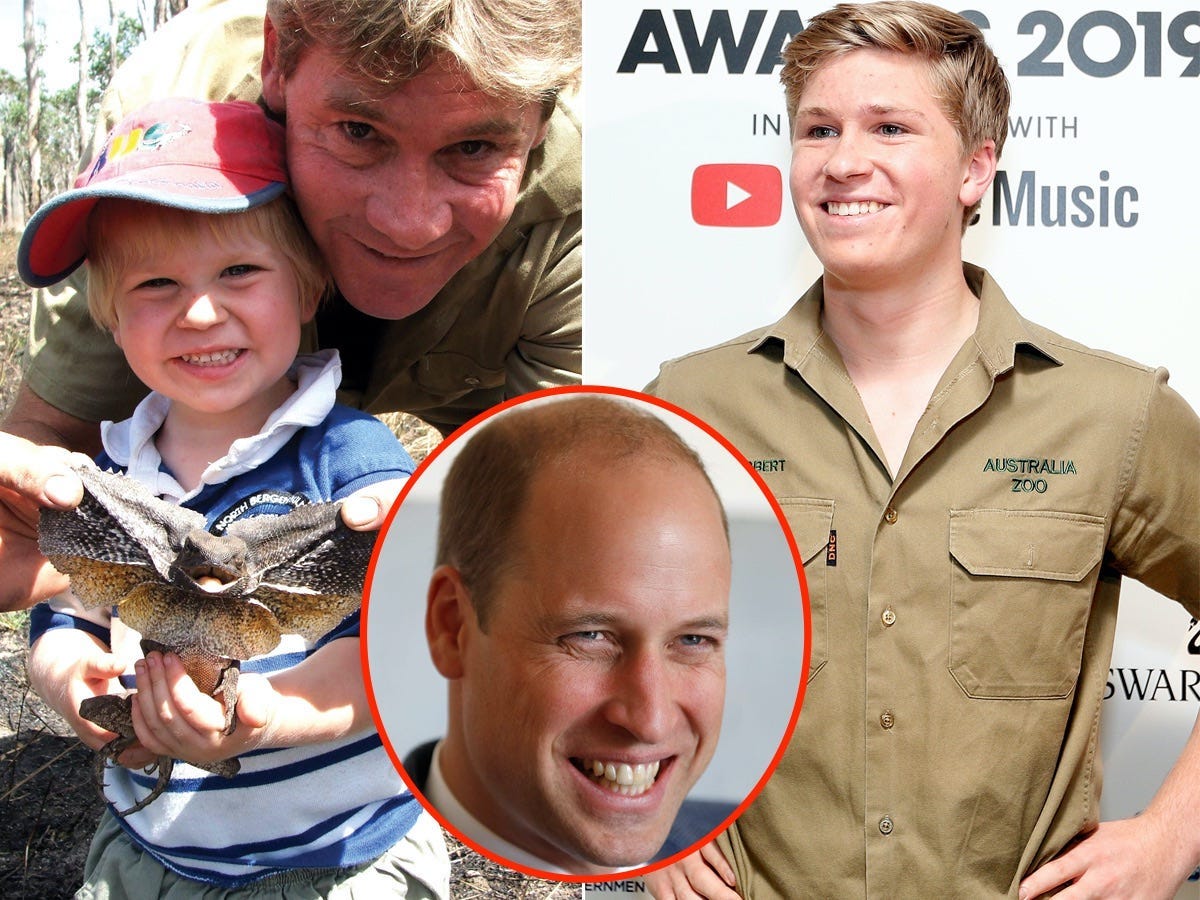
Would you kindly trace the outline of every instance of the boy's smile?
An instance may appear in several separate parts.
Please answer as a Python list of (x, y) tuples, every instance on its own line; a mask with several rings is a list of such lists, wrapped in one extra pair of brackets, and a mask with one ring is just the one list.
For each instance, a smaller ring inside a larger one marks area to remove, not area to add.
[(859, 49), (831, 60), (812, 77), (794, 112), (790, 183), (795, 206), (804, 234), (829, 275), (853, 285), (901, 280), (938, 266), (939, 261), (957, 267), (961, 258), (961, 228), (963, 208), (976, 202), (990, 182), (990, 169), (976, 158), (982, 153), (986, 159), (990, 142), (974, 154), (965, 155), (957, 132), (931, 91), (926, 62), (921, 58), (872, 49)]
[(146, 385), (173, 400), (172, 415), (190, 415), (246, 435), (256, 433), (269, 415), (294, 388), (286, 376), (298, 348), (302, 318), (296, 279), (289, 259), (275, 247), (247, 233), (239, 236), (235, 246), (229, 246), (200, 226), (183, 246), (154, 246), (124, 274), (115, 299), (117, 323), (113, 333), (135, 373)]

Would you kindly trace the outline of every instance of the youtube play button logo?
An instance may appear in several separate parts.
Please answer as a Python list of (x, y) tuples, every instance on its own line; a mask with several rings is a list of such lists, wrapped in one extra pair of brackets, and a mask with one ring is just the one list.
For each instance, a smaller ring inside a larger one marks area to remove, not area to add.
[(782, 178), (780, 170), (773, 165), (757, 164), (728, 163), (700, 165), (693, 173), (691, 195), (692, 218), (698, 225), (722, 227), (770, 227), (779, 221), (782, 207)]

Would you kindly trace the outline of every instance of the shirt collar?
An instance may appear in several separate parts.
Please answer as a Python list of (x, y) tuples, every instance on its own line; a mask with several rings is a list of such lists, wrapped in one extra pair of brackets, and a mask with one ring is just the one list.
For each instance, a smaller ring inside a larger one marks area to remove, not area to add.
[[(974, 336), (981, 358), (993, 379), (1014, 366), (1018, 349), (1033, 350), (1056, 364), (1062, 363), (1053, 353), (1047, 339), (1016, 311), (989, 273), (983, 268), (964, 262), (963, 269), (969, 287), (981, 300), (979, 321)], [(746, 352), (754, 353), (771, 344), (783, 343), (783, 361), (799, 373), (813, 356), (840, 358), (831, 340), (822, 330), (820, 313), (823, 300), (823, 281), (819, 278), (792, 308), (766, 331)]]
[[(440, 740), (435, 747), (426, 784), (425, 794), (430, 802), (447, 821), (464, 836), (497, 856), (527, 867), (557, 874), (576, 874), (538, 857), (498, 836), (463, 807), (450, 789), (441, 772), (440, 765), (440, 751), (442, 744)], [(623, 870), (614, 868), (614, 872)]]
[(440, 767), (440, 751), (443, 743), (439, 741), (434, 749), (425, 791), (430, 802), (453, 827), (464, 836), (497, 856), (528, 867), (558, 874), (570, 874), (565, 869), (544, 860), (503, 839), (476, 819), (457, 799), (443, 778)]
[(152, 391), (136, 408), (131, 418), (118, 422), (105, 421), (100, 427), (103, 447), (111, 459), (161, 497), (177, 503), (191, 499), (207, 485), (222, 483), (257, 467), (276, 453), (299, 429), (319, 424), (333, 408), (341, 375), (340, 359), (336, 350), (326, 350), (315, 353), (298, 355), (287, 375), (297, 382), (297, 389), (273, 412), (257, 435), (235, 440), (223, 457), (209, 464), (195, 489), (187, 492), (164, 466), (154, 440), (166, 417), (173, 401), (161, 394)]
[(1013, 368), (1018, 350), (1036, 352), (1057, 365), (1062, 364), (1043, 334), (1019, 314), (987, 271), (980, 267), (964, 263), (964, 272), (971, 290), (981, 299), (980, 316), (975, 335), (981, 357), (993, 378)]

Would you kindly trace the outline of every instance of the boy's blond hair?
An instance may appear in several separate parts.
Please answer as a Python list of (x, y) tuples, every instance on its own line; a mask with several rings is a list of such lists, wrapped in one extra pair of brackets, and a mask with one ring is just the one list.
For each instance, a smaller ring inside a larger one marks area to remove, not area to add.
[(299, 314), (306, 318), (333, 289), (332, 279), (321, 255), (304, 227), (291, 199), (283, 195), (270, 202), (241, 212), (209, 214), (132, 200), (116, 199), (100, 200), (90, 217), (87, 225), (88, 308), (95, 323), (111, 332), (117, 324), (116, 301), (123, 273), (131, 266), (186, 245), (197, 235), (211, 236), (224, 246), (235, 247), (250, 236), (276, 247), (291, 263), (298, 287)]
[[(991, 139), (998, 159), (1007, 135), (1010, 92), (1007, 78), (979, 28), (968, 19), (940, 7), (909, 0), (886, 0), (877, 3), (857, 4), (844, 3), (813, 17), (806, 28), (795, 36), (783, 52), (784, 65), (780, 77), (785, 89), (789, 120), (794, 116), (802, 95), (813, 75), (831, 60), (858, 49), (877, 49), (921, 57), (927, 62), (932, 94), (957, 132), (963, 154), (970, 154)], [(978, 211), (979, 204), (964, 209), (963, 225), (964, 229)]]

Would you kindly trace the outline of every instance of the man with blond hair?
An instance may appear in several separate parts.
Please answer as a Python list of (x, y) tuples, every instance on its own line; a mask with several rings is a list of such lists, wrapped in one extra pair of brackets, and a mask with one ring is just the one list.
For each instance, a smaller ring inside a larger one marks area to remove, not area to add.
[[(162, 96), (258, 100), (286, 125), (288, 164), (297, 204), (339, 287), (306, 334), (304, 349), (338, 348), (344, 364), (341, 398), (371, 412), (411, 411), (445, 432), (507, 397), (580, 379), (582, 350), (581, 131), (569, 101), (581, 68), (580, 0), (256, 0), (208, 0), (176, 17), (130, 57), (105, 95), (97, 131), (102, 135), (128, 110)], [(60, 585), (31, 540), (39, 506), (73, 506), (82, 489), (48, 446), (95, 452), (101, 419), (123, 419), (146, 390), (129, 372), (118, 347), (90, 325), (79, 284), (37, 295), (26, 377), (0, 437), (0, 563), (6, 574), (0, 608), (15, 608), (52, 593)], [(358, 527), (378, 527), (394, 493), (377, 490), (347, 504), (345, 517)]]
[[(795, 459), (763, 476), (784, 506), (806, 561), (812, 618), (812, 661), (803, 709), (787, 754), (758, 799), (721, 838), (678, 866), (648, 878), (656, 897), (1037, 897), (1170, 897), (1200, 860), (1200, 731), (1194, 731), (1176, 766), (1145, 811), (1133, 820), (1099, 823), (1098, 725), (1114, 634), (1121, 575), (1133, 577), (1200, 614), (1200, 478), (1191, 456), (1200, 441), (1200, 420), (1158, 371), (1071, 342), (1020, 317), (986, 271), (962, 261), (962, 235), (991, 183), (1006, 133), (1008, 82), (978, 28), (959, 15), (919, 2), (839, 6), (814, 18), (785, 50), (782, 75), (792, 126), (791, 191), (803, 232), (824, 268), (820, 281), (776, 324), (665, 364), (651, 390), (705, 417), (751, 458)], [(1013, 493), (1007, 458), (1038, 463), (1039, 491)]]

